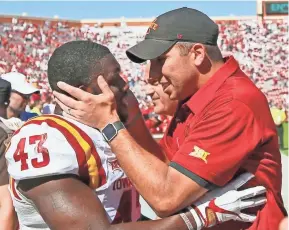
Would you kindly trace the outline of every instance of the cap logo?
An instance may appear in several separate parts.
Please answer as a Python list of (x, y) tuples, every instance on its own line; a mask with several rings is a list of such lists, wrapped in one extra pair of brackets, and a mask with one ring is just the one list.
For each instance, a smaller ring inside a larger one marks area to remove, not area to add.
[(149, 34), (151, 31), (151, 29), (155, 31), (159, 26), (158, 25), (156, 22), (157, 19), (156, 19), (152, 22), (151, 23), (146, 33), (147, 34)]
[(177, 34), (177, 38), (180, 39), (184, 38), (183, 37), (183, 35), (181, 34)]

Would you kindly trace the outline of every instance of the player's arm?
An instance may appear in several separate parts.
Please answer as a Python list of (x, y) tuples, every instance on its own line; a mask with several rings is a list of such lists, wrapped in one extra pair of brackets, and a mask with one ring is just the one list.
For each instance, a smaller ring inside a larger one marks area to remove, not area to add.
[[(186, 225), (180, 216), (174, 216), (163, 220), (140, 223), (133, 223), (111, 226), (108, 220), (104, 209), (93, 190), (80, 181), (74, 176), (65, 176), (57, 176), (34, 179), (24, 180), (19, 182), (18, 187), (27, 198), (31, 199), (39, 211), (44, 220), (52, 230), (74, 229), (91, 230), (95, 229), (104, 230), (117, 230), (153, 229), (164, 230), (187, 229)], [(192, 224), (194, 224), (192, 217), (190, 217)]]

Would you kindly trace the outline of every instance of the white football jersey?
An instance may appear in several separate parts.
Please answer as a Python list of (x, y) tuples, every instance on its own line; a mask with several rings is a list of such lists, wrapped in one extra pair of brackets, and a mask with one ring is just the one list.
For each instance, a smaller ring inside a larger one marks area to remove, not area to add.
[(21, 230), (49, 229), (35, 207), (32, 201), (27, 198), (17, 189), (17, 184), (21, 180), (55, 175), (68, 174), (75, 174), (86, 184), (93, 189), (105, 208), (109, 219), (111, 223), (117, 223), (135, 221), (140, 217), (140, 207), (138, 198), (138, 194), (125, 174), (118, 164), (115, 154), (111, 150), (110, 146), (105, 142), (103, 137), (99, 131), (76, 121), (59, 116), (53, 115), (44, 115), (32, 119), (25, 123), (12, 137), (10, 145), (7, 150), (6, 155), (8, 170), (11, 177), (10, 188), (14, 206), (17, 213)]

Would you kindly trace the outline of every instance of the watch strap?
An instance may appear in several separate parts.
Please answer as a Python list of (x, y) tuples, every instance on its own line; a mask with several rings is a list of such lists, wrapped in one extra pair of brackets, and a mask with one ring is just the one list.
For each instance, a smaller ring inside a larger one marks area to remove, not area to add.
[[(117, 135), (118, 133), (121, 129), (125, 129), (125, 128), (124, 124), (120, 121), (115, 121), (117, 122), (107, 124), (107, 125), (101, 132), (104, 138), (108, 143), (112, 141)], [(110, 126), (110, 129), (113, 129), (113, 133), (111, 132), (112, 130), (107, 130)]]
[(118, 132), (120, 130), (125, 128), (124, 124), (120, 121), (115, 121), (117, 122), (112, 123), (115, 128), (117, 131)]

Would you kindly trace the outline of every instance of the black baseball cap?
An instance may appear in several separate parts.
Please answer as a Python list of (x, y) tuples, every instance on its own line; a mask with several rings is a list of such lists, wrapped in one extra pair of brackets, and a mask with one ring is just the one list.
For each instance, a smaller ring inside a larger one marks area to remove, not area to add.
[(8, 105), (9, 103), (10, 96), (11, 92), (11, 83), (1, 78), (0, 79), (0, 105)]
[(156, 58), (169, 50), (174, 45), (178, 42), (185, 42), (200, 43), (206, 45), (211, 45), (216, 46), (219, 32), (218, 25), (205, 14), (197, 10), (185, 7), (167, 12), (159, 16), (153, 21), (148, 29), (144, 40), (127, 50), (126, 53), (129, 59), (134, 62), (139, 63)]

